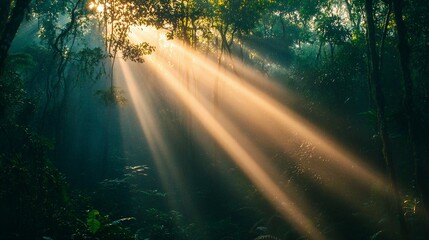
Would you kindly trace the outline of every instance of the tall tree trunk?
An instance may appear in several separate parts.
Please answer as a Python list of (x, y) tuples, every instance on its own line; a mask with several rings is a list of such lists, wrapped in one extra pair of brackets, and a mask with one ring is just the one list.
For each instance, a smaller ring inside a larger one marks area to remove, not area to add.
[(2, 1), (0, 1), (0, 37), (2, 34), (3, 30), (4, 30), (8, 20), (10, 11), (11, 3), (13, 2), (4, 0)]
[(380, 50), (379, 55), (380, 53), (380, 58), (379, 65), (380, 71), (382, 71), (384, 66), (383, 65), (384, 61), (383, 60), (384, 54), (384, 50), (385, 42), (387, 34), (390, 18), (390, 17), (392, 10), (392, 5), (389, 3), (387, 12), (385, 18), (384, 23), (383, 30), (380, 43)]
[(402, 73), (402, 77), (404, 93), (403, 105), (407, 120), (409, 139), (411, 150), (412, 151), (411, 155), (414, 165), (415, 183), (417, 187), (419, 185), (417, 179), (418, 162), (417, 153), (415, 145), (415, 141), (416, 137), (415, 130), (416, 123), (413, 110), (414, 106), (413, 101), (413, 85), (411, 76), (410, 63), (410, 51), (408, 41), (407, 30), (403, 19), (402, 12), (402, 0), (394, 0), (393, 3), (394, 20), (395, 20), (398, 39), (397, 38), (398, 43), (397, 47), (398, 47), (400, 59)]
[(378, 127), (382, 148), (382, 152), (385, 163), (386, 169), (390, 179), (394, 195), (393, 204), (399, 221), (400, 231), (402, 239), (409, 239), (407, 227), (403, 212), (401, 199), (399, 194), (397, 181), (393, 159), (392, 157), (391, 146), (386, 125), (385, 106), (381, 82), (381, 76), (379, 67), (379, 57), (376, 46), (375, 25), (373, 17), (373, 4), (372, 0), (365, 0), (365, 10), (367, 22), (369, 52), (368, 61), (370, 72), (370, 77), (371, 81), (374, 86), (374, 101), (376, 106)]
[(394, 19), (396, 24), (397, 38), (398, 43), (397, 44), (401, 64), (403, 88), (403, 106), (407, 121), (408, 133), (408, 137), (410, 149), (410, 158), (413, 164), (414, 184), (416, 192), (422, 200), (423, 204), (421, 208), (422, 214), (425, 218), (426, 223), (428, 219), (426, 205), (428, 200), (424, 198), (422, 188), (421, 175), (426, 174), (421, 172), (421, 160), (419, 157), (418, 150), (416, 145), (417, 141), (417, 133), (416, 129), (419, 129), (418, 123), (414, 109), (413, 94), (413, 84), (411, 75), (410, 60), (410, 51), (407, 30), (403, 17), (403, 0), (394, 0), (393, 5)]
[[(28, 6), (32, 0), (17, 0), (10, 16), (5, 25), (0, 28), (0, 29), (4, 29), (0, 33), (1, 34), (0, 39), (0, 76), (3, 74), (4, 66), (8, 51), (14, 38), (23, 19), (25, 14), (25, 10)], [(2, 4), (2, 8), (3, 6), (5, 4)], [(2, 0), (0, 1), (6, 1)], [(3, 10), (0, 11), (3, 12)]]

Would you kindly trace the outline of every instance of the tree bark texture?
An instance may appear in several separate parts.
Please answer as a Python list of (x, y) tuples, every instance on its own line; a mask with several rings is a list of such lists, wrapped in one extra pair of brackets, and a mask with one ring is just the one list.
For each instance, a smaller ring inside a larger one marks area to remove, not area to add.
[[(25, 15), (25, 10), (28, 6), (32, 0), (17, 0), (14, 7), (11, 12), (9, 19), (5, 21), (4, 25), (0, 25), (1, 34), (0, 39), (0, 77), (4, 70), (5, 61), (10, 47), (13, 40), (23, 19)], [(6, 1), (2, 0), (3, 3), (0, 6), (3, 8), (0, 11), (3, 14), (4, 11), (9, 13), (10, 3), (9, 8), (5, 4)], [(3, 21), (4, 16), (1, 16)]]
[(376, 41), (376, 32), (373, 14), (373, 0), (365, 0), (365, 11), (367, 22), (367, 28), (369, 51), (368, 61), (370, 72), (370, 79), (374, 87), (374, 102), (376, 107), (378, 127), (382, 148), (382, 152), (387, 172), (391, 181), (392, 189), (394, 196), (393, 203), (398, 217), (401, 235), (401, 239), (408, 239), (408, 231), (403, 212), (401, 198), (397, 187), (398, 187), (394, 164), (392, 156), (391, 144), (389, 138), (386, 123), (385, 105), (381, 82), (381, 78), (379, 62), (379, 56), (377, 52)]
[(406, 116), (408, 128), (409, 140), (411, 151), (411, 158), (413, 162), (414, 166), (414, 174), (415, 182), (417, 189), (419, 189), (418, 178), (417, 172), (419, 167), (416, 147), (415, 143), (416, 139), (416, 124), (414, 111), (413, 94), (413, 84), (411, 75), (410, 62), (410, 49), (409, 47), (407, 30), (403, 18), (403, 0), (394, 0), (393, 3), (394, 18), (396, 25), (398, 48), (402, 73), (403, 89), (403, 102), (404, 112)]
[(416, 129), (419, 129), (419, 125), (416, 117), (416, 113), (414, 107), (413, 94), (413, 82), (411, 74), (410, 57), (410, 48), (409, 46), (407, 30), (403, 16), (403, 0), (394, 0), (393, 5), (394, 19), (396, 24), (397, 38), (397, 46), (399, 54), (402, 73), (403, 93), (403, 105), (404, 111), (407, 121), (409, 145), (410, 145), (410, 156), (414, 169), (414, 186), (416, 190), (416, 194), (422, 199), (423, 205), (420, 209), (427, 222), (428, 219), (426, 205), (427, 207), (428, 200), (424, 198), (422, 187), (423, 184), (422, 177), (425, 173), (421, 170), (423, 165), (422, 161), (419, 157), (419, 153), (416, 142), (418, 138)]

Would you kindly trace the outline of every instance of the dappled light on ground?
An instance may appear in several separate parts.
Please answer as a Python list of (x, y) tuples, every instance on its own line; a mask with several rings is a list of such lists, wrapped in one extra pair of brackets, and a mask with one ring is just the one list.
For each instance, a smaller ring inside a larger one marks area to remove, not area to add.
[[(224, 56), (223, 64), (219, 64), (216, 59), (196, 51), (177, 41), (167, 41), (163, 33), (152, 28), (132, 28), (131, 41), (146, 41), (155, 46), (156, 52), (145, 58), (145, 64), (129, 63), (119, 59), (117, 85), (124, 85), (156, 163), (164, 184), (167, 188), (180, 185), (179, 189), (186, 190), (182, 175), (177, 165), (178, 158), (171, 149), (176, 143), (170, 141), (169, 134), (156, 117), (162, 106), (158, 103), (159, 99), (173, 106), (183, 115), (183, 125), (198, 142), (200, 146), (208, 151), (225, 153), (278, 211), (303, 235), (313, 239), (324, 239), (323, 231), (316, 226), (314, 206), (318, 199), (309, 199), (291, 179), (289, 171), (279, 172), (280, 165), (286, 165), (303, 175), (320, 188), (349, 203), (352, 207), (361, 209), (362, 200), (370, 191), (375, 191), (382, 195), (388, 194), (388, 182), (364, 164), (362, 160), (336, 142), (285, 104), (279, 96), (294, 98), (287, 90), (276, 84), (264, 75), (232, 57)], [(213, 161), (222, 161), (216, 158), (217, 154), (213, 154)], [(207, 135), (211, 140), (203, 140)], [(148, 79), (149, 74), (153, 79)]]

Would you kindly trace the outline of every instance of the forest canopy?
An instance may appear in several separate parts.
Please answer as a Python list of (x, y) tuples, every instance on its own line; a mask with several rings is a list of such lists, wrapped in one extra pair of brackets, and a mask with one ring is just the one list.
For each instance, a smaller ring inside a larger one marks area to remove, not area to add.
[(1, 239), (342, 239), (426, 239), (429, 227), (429, 153), (427, 146), (429, 131), (429, 0), (141, 0), (1, 0), (0, 5), (0, 211)]

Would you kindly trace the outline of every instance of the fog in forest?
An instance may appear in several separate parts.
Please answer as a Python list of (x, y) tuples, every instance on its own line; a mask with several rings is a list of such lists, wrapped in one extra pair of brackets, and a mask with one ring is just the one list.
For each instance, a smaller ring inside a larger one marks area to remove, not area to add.
[(428, 99), (429, 5), (425, 0), (396, 0), (390, 1), (360, 0), (290, 1), (270, 0), (146, 0), (101, 0), (45, 1), (11, 0), (0, 5), (0, 239), (209, 239), (218, 240), (237, 239), (268, 240), (311, 239), (427, 239), (429, 219), (427, 210), (429, 193), (427, 137), (429, 133)]

